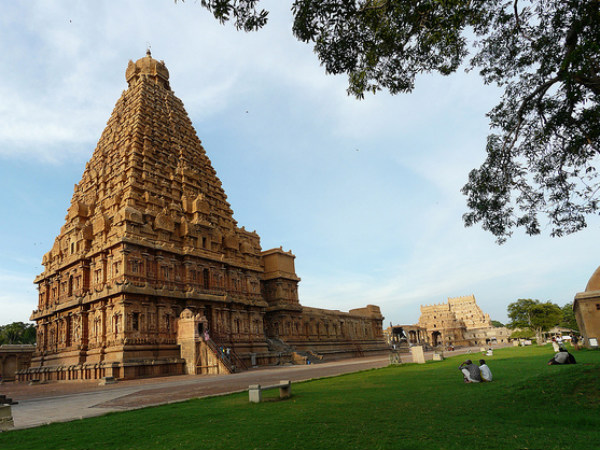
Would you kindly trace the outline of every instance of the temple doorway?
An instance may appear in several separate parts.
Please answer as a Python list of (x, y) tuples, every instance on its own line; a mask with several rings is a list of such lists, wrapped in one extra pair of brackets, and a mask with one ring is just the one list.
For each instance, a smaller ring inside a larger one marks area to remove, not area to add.
[(441, 332), (437, 331), (436, 331), (432, 333), (432, 346), (435, 347), (441, 344), (442, 341), (441, 336)]

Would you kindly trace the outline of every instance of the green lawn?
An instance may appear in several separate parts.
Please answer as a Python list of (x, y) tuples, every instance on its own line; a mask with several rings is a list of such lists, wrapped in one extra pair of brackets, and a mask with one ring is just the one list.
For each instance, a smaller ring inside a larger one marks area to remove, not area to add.
[[(423, 365), (409, 364), (301, 383), (292, 384), (292, 399), (249, 405), (247, 393), (197, 400), (121, 413), (113, 413), (100, 417), (0, 434), (0, 449), (134, 449), (443, 449), (600, 449), (600, 351), (583, 350), (574, 353), (579, 364), (570, 366), (547, 366), (546, 362), (553, 354), (551, 346), (497, 349), (492, 357), (485, 357), (494, 375), (493, 383), (465, 384), (457, 367), (465, 357), (456, 357)], [(470, 356), (474, 360), (480, 358), (479, 354)]]

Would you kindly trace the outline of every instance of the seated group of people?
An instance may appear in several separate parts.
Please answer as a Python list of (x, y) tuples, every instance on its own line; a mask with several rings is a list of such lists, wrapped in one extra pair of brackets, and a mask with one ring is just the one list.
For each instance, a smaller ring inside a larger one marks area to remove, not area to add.
[[(463, 374), (465, 383), (492, 382), (492, 374), (484, 359), (479, 360), (479, 366), (475, 365), (470, 359), (462, 363), (459, 367)], [(565, 347), (560, 347), (559, 351), (548, 361), (547, 365), (568, 364), (576, 364), (576, 361), (573, 355), (568, 352)]]
[(492, 374), (484, 359), (479, 359), (479, 366), (475, 365), (471, 360), (467, 360), (460, 365), (459, 368), (462, 372), (464, 377), (464, 382), (467, 383), (492, 382)]

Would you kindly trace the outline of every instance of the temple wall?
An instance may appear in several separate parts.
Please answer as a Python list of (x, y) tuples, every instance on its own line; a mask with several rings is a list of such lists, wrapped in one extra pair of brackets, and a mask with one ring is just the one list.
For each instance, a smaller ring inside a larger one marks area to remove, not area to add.
[(469, 341), (470, 345), (484, 346), (494, 342), (499, 344), (508, 343), (511, 331), (505, 327), (493, 327), (488, 328), (472, 329), (464, 332), (465, 339)]
[(365, 308), (347, 313), (336, 311), (305, 307), (300, 311), (279, 311), (268, 314), (268, 327), (266, 331), (267, 337), (279, 339), (299, 350), (306, 351), (312, 351), (324, 355), (334, 355), (340, 353), (346, 353), (356, 355), (362, 352), (377, 351), (388, 351), (383, 335), (382, 322), (383, 318), (378, 307), (369, 306)]

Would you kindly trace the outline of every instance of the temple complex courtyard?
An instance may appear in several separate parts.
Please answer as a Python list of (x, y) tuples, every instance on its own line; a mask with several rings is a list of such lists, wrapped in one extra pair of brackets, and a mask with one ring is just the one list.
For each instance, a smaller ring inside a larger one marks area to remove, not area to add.
[[(552, 346), (547, 346), (508, 347), (495, 350), (493, 356), (485, 357), (494, 375), (492, 383), (465, 384), (457, 367), (467, 357), (474, 360), (481, 358), (480, 352), (450, 356), (442, 361), (429, 361), (425, 364), (405, 364), (389, 366), (382, 360), (372, 359), (374, 369), (303, 382), (292, 382), (292, 398), (279, 401), (274, 394), (259, 404), (249, 404), (246, 390), (234, 394), (193, 400), (16, 431), (0, 434), (0, 445), (3, 449), (22, 448), (184, 448), (378, 448), (382, 449), (425, 448), (508, 448), (558, 448), (580, 449), (599, 448), (600, 403), (596, 386), (600, 368), (600, 352), (593, 350), (572, 351), (578, 364), (567, 366), (547, 366), (547, 361), (553, 354)], [(264, 369), (274, 381), (286, 368), (276, 370)], [(67, 385), (77, 390), (77, 383), (53, 383), (37, 388)], [(171, 387), (179, 383), (178, 377), (171, 377)], [(289, 370), (307, 370), (308, 366), (289, 368)], [(249, 376), (251, 372), (227, 377)], [(121, 383), (142, 383), (137, 380)], [(107, 391), (116, 387), (104, 386)], [(350, 360), (356, 365), (360, 359)]]
[[(191, 376), (187, 375), (120, 381), (114, 384), (101, 384), (96, 380), (82, 380), (75, 383), (53, 382), (33, 385), (26, 383), (4, 383), (0, 393), (20, 402), (12, 407), (15, 428), (27, 428), (46, 424), (102, 415), (111, 412), (157, 405), (196, 398), (237, 392), (247, 390), (249, 385), (259, 383), (263, 385), (274, 384), (285, 378), (294, 382), (338, 375), (387, 366), (390, 358), (386, 355), (377, 357), (350, 358), (339, 361), (308, 365), (290, 365), (263, 367), (257, 367), (247, 371), (230, 375), (224, 374), (209, 376)], [(471, 347), (445, 353), (448, 356), (476, 352), (479, 348)], [(410, 353), (403, 353), (401, 357), (403, 363), (414, 362)], [(431, 360), (434, 352), (430, 351), (423, 354), (427, 360)]]

